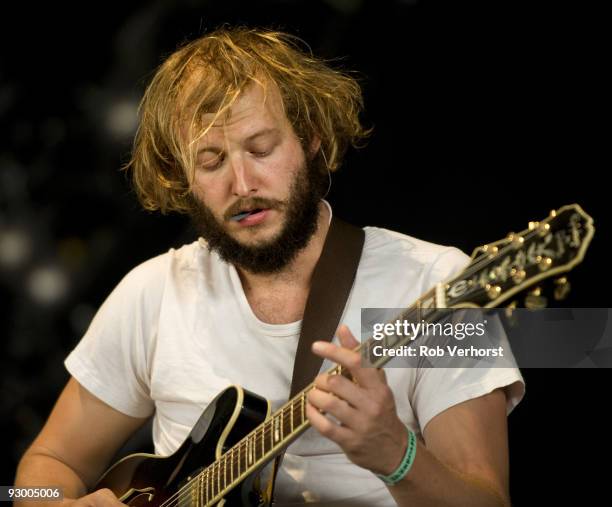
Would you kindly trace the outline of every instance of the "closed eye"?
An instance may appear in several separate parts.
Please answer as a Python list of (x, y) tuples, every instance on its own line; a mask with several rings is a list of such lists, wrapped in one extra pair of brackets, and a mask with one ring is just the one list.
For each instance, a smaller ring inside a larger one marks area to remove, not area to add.
[(206, 160), (207, 161), (201, 163), (200, 166), (203, 170), (209, 171), (214, 170), (220, 167), (226, 157), (222, 154), (218, 155), (212, 159)]
[(277, 142), (270, 143), (269, 141), (265, 143), (255, 143), (250, 146), (248, 150), (250, 154), (257, 158), (263, 158), (269, 156), (275, 149), (278, 144)]

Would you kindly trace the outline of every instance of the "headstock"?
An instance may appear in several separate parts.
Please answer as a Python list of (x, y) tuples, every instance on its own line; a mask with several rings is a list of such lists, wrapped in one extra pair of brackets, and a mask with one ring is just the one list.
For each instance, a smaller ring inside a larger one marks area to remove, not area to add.
[[(543, 280), (569, 271), (582, 260), (595, 231), (592, 218), (584, 212), (578, 204), (572, 204), (552, 211), (546, 219), (538, 222), (530, 222), (528, 228), (518, 233), (511, 233), (504, 239), (476, 248), (472, 255), (472, 261), (462, 273), (446, 284), (445, 289), (446, 307), (496, 307), (516, 294), (539, 283)], [(526, 296), (526, 306), (535, 308), (544, 306), (540, 288), (536, 287)], [(561, 276), (555, 280), (555, 298), (563, 299), (569, 290), (569, 283), (566, 277)]]

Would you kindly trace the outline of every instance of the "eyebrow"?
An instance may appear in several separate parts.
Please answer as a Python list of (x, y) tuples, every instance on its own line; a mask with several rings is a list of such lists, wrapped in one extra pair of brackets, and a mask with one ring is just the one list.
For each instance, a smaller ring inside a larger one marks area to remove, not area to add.
[[(250, 142), (260, 137), (271, 135), (279, 133), (279, 128), (265, 128), (252, 134), (245, 139), (245, 142)], [(213, 146), (204, 146), (199, 149), (197, 153), (198, 155), (203, 152), (207, 151), (211, 151), (217, 153), (218, 153), (222, 150), (217, 147)]]

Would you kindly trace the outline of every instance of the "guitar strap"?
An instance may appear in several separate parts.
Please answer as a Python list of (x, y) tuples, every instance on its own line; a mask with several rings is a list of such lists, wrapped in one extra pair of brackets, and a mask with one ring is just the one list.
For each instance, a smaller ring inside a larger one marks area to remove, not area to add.
[[(321, 254), (313, 273), (310, 290), (305, 307), (295, 359), (289, 400), (311, 383), (318, 374), (323, 362), (322, 358), (312, 353), (311, 346), (314, 341), (331, 341), (338, 327), (352, 287), (361, 256), (365, 238), (364, 231), (333, 216), (330, 225)], [(275, 484), (276, 476), (284, 456), (284, 452), (276, 457), (271, 485)]]

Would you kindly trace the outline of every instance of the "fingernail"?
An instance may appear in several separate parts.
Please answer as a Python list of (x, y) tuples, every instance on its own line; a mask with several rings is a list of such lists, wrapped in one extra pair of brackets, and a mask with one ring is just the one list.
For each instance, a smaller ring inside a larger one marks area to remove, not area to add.
[(315, 352), (322, 352), (325, 350), (326, 344), (325, 342), (317, 341), (312, 344), (312, 351)]

